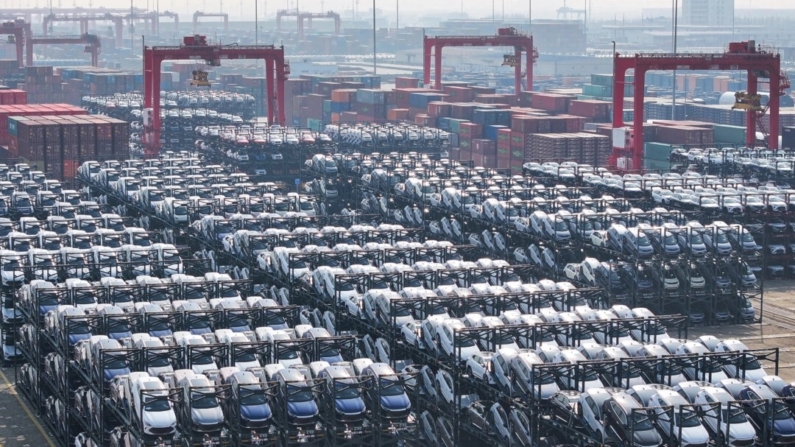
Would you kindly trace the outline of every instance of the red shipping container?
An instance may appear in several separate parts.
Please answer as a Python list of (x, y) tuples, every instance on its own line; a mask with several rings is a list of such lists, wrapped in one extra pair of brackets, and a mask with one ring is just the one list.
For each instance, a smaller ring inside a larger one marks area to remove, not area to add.
[(511, 131), (511, 139), (510, 146), (513, 148), (517, 148), (524, 149), (526, 144), (527, 133), (515, 131)]
[(497, 132), (497, 140), (498, 144), (503, 142), (507, 143), (508, 147), (510, 147), (511, 135), (511, 129), (503, 128), (504, 129), (499, 129)]
[(459, 126), (459, 133), (461, 136), (465, 136), (471, 139), (476, 139), (481, 138), (482, 134), (482, 126), (478, 124), (472, 123), (461, 123)]
[(470, 86), (471, 90), (473, 91), (474, 95), (487, 94), (495, 94), (496, 92), (496, 88), (491, 87), (477, 86)]
[(443, 88), (444, 93), (450, 95), (449, 98), (451, 102), (471, 102), (474, 98), (474, 93), (472, 88), (460, 86), (449, 86), (445, 85)]
[(557, 113), (563, 113), (567, 112), (568, 102), (573, 98), (569, 96), (550, 93), (535, 92), (532, 97), (532, 106), (535, 108)]
[(434, 117), (449, 117), (451, 114), (451, 104), (449, 103), (439, 101), (429, 102), (427, 108), (427, 115)]
[(570, 103), (568, 112), (573, 115), (589, 118), (595, 122), (603, 122), (610, 118), (610, 103), (606, 101), (592, 100), (572, 100)]
[(517, 116), (513, 116), (511, 120), (511, 130), (514, 131), (524, 133), (533, 133), (538, 132), (540, 118), (531, 116), (523, 115), (519, 115)]
[(420, 81), (418, 78), (406, 77), (395, 77), (395, 84), (396, 88), (418, 88)]

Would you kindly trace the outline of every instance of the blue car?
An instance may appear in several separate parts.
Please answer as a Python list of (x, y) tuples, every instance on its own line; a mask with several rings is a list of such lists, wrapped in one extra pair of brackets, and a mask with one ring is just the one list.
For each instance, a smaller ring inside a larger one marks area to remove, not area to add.
[[(768, 386), (755, 384), (747, 386), (739, 392), (739, 399), (745, 401), (743, 405), (758, 433), (762, 433), (766, 430), (772, 438), (773, 444), (790, 444), (795, 443), (795, 419), (786, 404), (779, 400), (772, 400), (779, 397)], [(760, 405), (754, 401), (767, 401), (769, 405)]]
[(287, 422), (292, 426), (315, 426), (319, 415), (319, 410), (315, 400), (314, 392), (310, 385), (306, 382), (306, 376), (296, 369), (290, 368), (286, 368), (279, 371), (275, 374), (275, 379), (280, 385), (280, 392), (284, 401), (286, 401), (287, 411)]
[(405, 421), (411, 410), (411, 403), (398, 376), (395, 373), (390, 366), (384, 363), (372, 363), (364, 369), (363, 374), (375, 383), (368, 389), (380, 403), (380, 410), (384, 418), (399, 421)]
[[(269, 425), (272, 421), (273, 415), (268, 396), (262, 383), (258, 381), (254, 374), (248, 371), (235, 372), (228, 380), (235, 400), (239, 407), (239, 411), (242, 427), (248, 429), (260, 429)], [(231, 418), (228, 414), (227, 418)]]
[(351, 376), (347, 369), (341, 366), (328, 366), (319, 373), (318, 378), (324, 380), (324, 392), (328, 399), (334, 400), (335, 415), (338, 422), (345, 424), (358, 425), (363, 422), (366, 411), (366, 406), (361, 394), (358, 382), (356, 378)]

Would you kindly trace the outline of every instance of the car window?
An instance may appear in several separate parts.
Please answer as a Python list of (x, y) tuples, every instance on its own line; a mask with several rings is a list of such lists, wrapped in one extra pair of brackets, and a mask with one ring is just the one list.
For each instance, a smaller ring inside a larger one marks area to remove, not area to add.
[(627, 425), (627, 419), (626, 414), (625, 414), (620, 406), (614, 402), (611, 402), (611, 406), (614, 413), (617, 417), (620, 423), (625, 426)]
[(590, 408), (594, 415), (598, 418), (600, 417), (600, 412), (598, 407), (596, 403), (591, 396), (586, 396), (585, 401), (587, 406)]

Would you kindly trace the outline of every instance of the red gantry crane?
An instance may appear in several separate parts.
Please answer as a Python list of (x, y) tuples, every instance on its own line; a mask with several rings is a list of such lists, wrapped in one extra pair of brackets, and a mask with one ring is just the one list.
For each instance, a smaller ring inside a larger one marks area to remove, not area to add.
[[(184, 37), (182, 46), (166, 46), (144, 47), (144, 132), (143, 137), (145, 156), (149, 158), (157, 156), (160, 146), (161, 119), (160, 114), (160, 93), (161, 65), (164, 60), (201, 60), (212, 66), (220, 66), (221, 60), (250, 59), (261, 59), (265, 60), (266, 90), (266, 103), (268, 114), (268, 122), (272, 124), (285, 122), (285, 82), (290, 74), (289, 63), (285, 61), (283, 46), (278, 48), (272, 45), (211, 45), (207, 43), (206, 36), (196, 35)], [(201, 76), (200, 72), (194, 76)]]
[[(646, 73), (651, 70), (746, 70), (748, 74), (748, 89), (743, 94), (752, 99), (757, 93), (758, 78), (768, 78), (771, 87), (771, 91), (767, 107), (744, 107), (739, 100), (737, 107), (747, 109), (746, 126), (747, 131), (746, 142), (749, 147), (755, 146), (757, 118), (761, 112), (769, 109), (770, 125), (768, 144), (770, 148), (778, 148), (780, 94), (790, 85), (786, 76), (782, 76), (780, 55), (775, 52), (763, 50), (755, 45), (754, 41), (729, 43), (728, 52), (711, 54), (685, 53), (674, 54), (664, 53), (640, 53), (633, 55), (623, 55), (616, 53), (614, 59), (613, 110), (613, 128), (624, 128), (623, 114), (624, 92), (627, 70), (634, 69), (634, 114), (632, 138), (613, 142), (613, 152), (608, 161), (609, 166), (629, 170), (642, 170), (643, 164), (644, 142), (642, 128), (644, 120), (643, 107)], [(631, 165), (626, 161), (631, 160)]]
[[(434, 66), (435, 80), (433, 88), (441, 89), (442, 61), (442, 52), (444, 47), (482, 47), (486, 46), (493, 47), (497, 46), (514, 47), (514, 53), (505, 55), (503, 65), (515, 67), (515, 91), (517, 95), (521, 91), (521, 79), (527, 76), (527, 89), (532, 91), (533, 79), (533, 63), (538, 59), (538, 53), (533, 44), (533, 37), (519, 33), (514, 27), (509, 28), (500, 28), (496, 36), (448, 36), (424, 37), (423, 69), (425, 86), (430, 85), (431, 57), (432, 51), (434, 56)], [(526, 67), (524, 73), (521, 68), (522, 52), (525, 52), (526, 60)]]
[(306, 28), (311, 29), (313, 19), (334, 19), (335, 35), (339, 35), (341, 31), (341, 17), (337, 12), (330, 11), (322, 13), (299, 12), (295, 11), (281, 10), (277, 12), (277, 30), (281, 30), (281, 20), (283, 16), (297, 16), (297, 25), (299, 38), (303, 39), (305, 35), (305, 27), (304, 22), (308, 20), (308, 25)]
[(16, 21), (11, 21), (0, 23), (0, 35), (8, 35), (8, 43), (15, 44), (16, 46), (16, 55), (19, 68), (24, 67), (24, 48), (25, 42), (32, 35), (30, 24), (22, 20), (14, 20)]
[(82, 44), (86, 45), (84, 51), (91, 54), (91, 66), (98, 67), (98, 59), (101, 45), (99, 37), (93, 34), (84, 34), (80, 36), (33, 36), (25, 40), (27, 66), (33, 66), (33, 45), (50, 44)]
[(208, 13), (199, 11), (195, 11), (193, 15), (193, 32), (195, 33), (197, 32), (198, 20), (201, 17), (222, 17), (224, 24), (224, 30), (228, 32), (228, 14), (220, 12), (216, 13)]
[(44, 16), (42, 24), (43, 26), (43, 36), (48, 34), (50, 24), (55, 21), (80, 22), (80, 35), (88, 34), (88, 26), (90, 21), (113, 21), (115, 28), (115, 43), (117, 48), (123, 47), (123, 16), (118, 16), (107, 13), (106, 14), (88, 15), (74, 15), (76, 16), (51, 14)]

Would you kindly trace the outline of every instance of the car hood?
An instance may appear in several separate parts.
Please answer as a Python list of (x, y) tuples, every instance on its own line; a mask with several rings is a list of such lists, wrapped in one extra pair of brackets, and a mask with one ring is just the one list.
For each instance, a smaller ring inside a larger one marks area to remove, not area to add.
[(177, 422), (174, 410), (168, 410), (166, 411), (160, 411), (156, 412), (148, 411), (143, 411), (142, 415), (144, 424), (145, 427), (158, 428), (176, 427)]
[(653, 430), (635, 431), (633, 434), (634, 441), (634, 445), (641, 447), (654, 447), (658, 446), (662, 444), (662, 439), (655, 429), (651, 429)]
[[(703, 425), (700, 425), (692, 427), (681, 427), (681, 434), (682, 444), (695, 445), (705, 445), (709, 443), (709, 435)], [(679, 427), (674, 427), (675, 432)]]
[(773, 421), (773, 429), (776, 435), (780, 436), (783, 435), (795, 435), (795, 419), (791, 418), (776, 420)]
[(318, 413), (318, 408), (314, 400), (309, 401), (299, 402), (287, 402), (288, 413), (296, 417), (304, 418), (313, 416)]
[(335, 403), (335, 407), (338, 412), (343, 414), (350, 415), (357, 415), (362, 413), (366, 410), (364, 402), (361, 398), (353, 398), (349, 399), (336, 399)]
[(217, 424), (223, 421), (223, 413), (219, 405), (211, 408), (191, 408), (191, 418), (196, 424), (203, 425), (210, 425)]
[[(751, 423), (746, 421), (747, 422), (741, 423), (729, 424), (729, 438), (732, 440), (743, 440), (754, 439), (756, 436), (756, 432), (754, 428)], [(721, 423), (724, 428), (724, 431), (727, 425), (725, 421)]]
[(243, 419), (250, 421), (263, 421), (271, 419), (272, 413), (270, 406), (267, 404), (260, 404), (258, 405), (241, 405), (240, 409), (240, 413)]
[(406, 410), (410, 408), (411, 404), (406, 394), (404, 392), (403, 394), (391, 396), (381, 396), (380, 400), (382, 408), (393, 411), (401, 411)]

